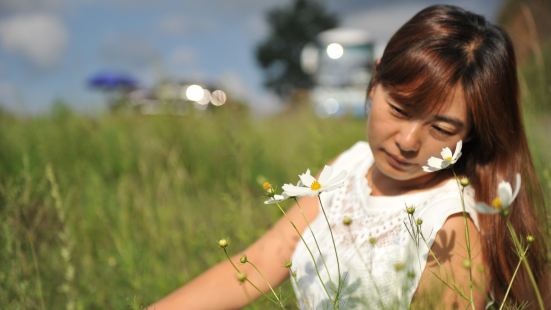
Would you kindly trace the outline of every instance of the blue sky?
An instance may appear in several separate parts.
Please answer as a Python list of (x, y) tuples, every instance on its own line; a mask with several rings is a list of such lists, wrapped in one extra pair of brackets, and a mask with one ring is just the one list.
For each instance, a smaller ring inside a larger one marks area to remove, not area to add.
[[(80, 111), (91, 112), (101, 111), (105, 107), (102, 95), (86, 86), (86, 79), (100, 71), (124, 72), (136, 77), (142, 86), (149, 87), (161, 78), (194, 80), (219, 84), (236, 96), (247, 100), (255, 111), (263, 114), (281, 107), (279, 101), (262, 87), (262, 73), (254, 60), (254, 46), (267, 36), (269, 30), (264, 21), (265, 12), (271, 8), (287, 4), (290, 0), (154, 0), (0, 0), (0, 102), (11, 111), (22, 113), (37, 113), (48, 110), (54, 98), (63, 99)], [(381, 49), (388, 38), (402, 23), (422, 8), (437, 1), (359, 0), (325, 0), (327, 7), (341, 17), (341, 25), (366, 29), (378, 40)], [(477, 0), (446, 1), (495, 19), (502, 0), (475, 1)]]

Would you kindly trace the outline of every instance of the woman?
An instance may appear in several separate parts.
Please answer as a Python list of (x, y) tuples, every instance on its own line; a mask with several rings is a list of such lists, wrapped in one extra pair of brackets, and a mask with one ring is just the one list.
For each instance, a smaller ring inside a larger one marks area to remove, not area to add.
[[(290, 273), (281, 265), (292, 258), (295, 289), (301, 308), (331, 307), (338, 289), (340, 308), (406, 307), (412, 302), (421, 304), (427, 295), (439, 291), (439, 307), (471, 306), (482, 308), (490, 298), (499, 303), (504, 298), (518, 260), (503, 216), (477, 214), (472, 210), (476, 200), (491, 204), (500, 181), (512, 182), (516, 173), (520, 173), (523, 186), (510, 208), (509, 218), (520, 237), (534, 236), (527, 259), (541, 293), (548, 293), (546, 252), (542, 226), (536, 211), (543, 209), (543, 196), (533, 168), (522, 122), (514, 52), (509, 37), (498, 27), (487, 22), (483, 17), (452, 6), (430, 6), (418, 13), (393, 35), (375, 69), (368, 91), (371, 105), (368, 123), (368, 143), (360, 142), (339, 156), (333, 163), (334, 169), (346, 170), (348, 174), (344, 187), (320, 196), (335, 238), (340, 264), (336, 260), (330, 236), (316, 197), (302, 198), (299, 203), (317, 237), (322, 255), (314, 249), (315, 267), (305, 246), (287, 220), (292, 220), (303, 233), (308, 248), (316, 249), (298, 205), (294, 207), (263, 236), (233, 260), (245, 253), (258, 267), (272, 286), (282, 283)], [(246, 283), (240, 284), (231, 265), (223, 261), (151, 307), (159, 309), (228, 309), (242, 307), (261, 294)], [(536, 294), (525, 268), (520, 268), (507, 299), (518, 304), (528, 302), (528, 307), (537, 307)], [(444, 147), (459, 147), (463, 141), (462, 156), (453, 168), (430, 173), (422, 169), (429, 157), (437, 155)], [(268, 293), (269, 285), (248, 265), (241, 265), (249, 280)], [(469, 179), (471, 185), (460, 188), (452, 173)], [(336, 289), (337, 270), (341, 270), (342, 288)], [(314, 270), (319, 266), (320, 282)]]

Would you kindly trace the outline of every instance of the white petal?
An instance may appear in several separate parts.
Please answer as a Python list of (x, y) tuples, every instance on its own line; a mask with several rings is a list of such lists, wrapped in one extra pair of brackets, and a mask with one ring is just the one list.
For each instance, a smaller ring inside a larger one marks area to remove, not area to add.
[(325, 165), (320, 175), (318, 180), (321, 185), (328, 183), (331, 177), (333, 170), (331, 166)]
[(519, 173), (516, 173), (515, 178), (515, 189), (512, 197), (511, 202), (516, 198), (519, 192), (521, 185), (521, 177)]
[(277, 195), (277, 194), (272, 197), (271, 196), (268, 200), (264, 201), (264, 204), (273, 204), (281, 202), (289, 198), (288, 196), (284, 194), (282, 195)]
[(447, 161), (434, 157), (430, 157), (427, 162), (427, 164), (428, 166), (439, 170), (440, 169), (446, 168), (449, 164)]
[[(330, 180), (328, 181), (328, 185), (336, 183), (338, 183), (343, 182), (347, 175), (347, 171), (343, 170), (341, 170), (336, 176), (332, 176)], [(322, 183), (321, 183), (322, 185), (324, 184)]]
[(313, 191), (309, 188), (304, 187), (300, 187), (289, 184), (284, 184), (282, 187), (284, 191), (284, 193), (283, 194), (288, 196), (289, 197), (313, 196), (315, 196), (317, 193)]
[(442, 160), (443, 159), (447, 158), (452, 157), (452, 153), (450, 148), (448, 147), (444, 147), (441, 153)]
[(434, 172), (440, 170), (439, 168), (435, 168), (428, 166), (424, 166), (422, 167), (423, 171), (427, 172), (431, 173), (429, 172)]
[(330, 191), (338, 188), (343, 186), (344, 184), (344, 180), (339, 182), (338, 182), (330, 184), (330, 185), (323, 187), (320, 190), (320, 192)]
[(498, 184), (498, 188), (497, 190), (499, 199), (500, 199), (503, 206), (504, 207), (508, 207), (512, 201), (512, 197), (513, 195), (511, 186), (509, 182), (502, 181)]
[(452, 164), (455, 164), (461, 155), (462, 144), (462, 140), (459, 140), (456, 145), (456, 146), (452, 159)]
[(309, 187), (315, 180), (315, 178), (310, 174), (310, 170), (309, 169), (303, 174), (299, 175), (300, 180), (304, 185)]
[(478, 203), (474, 205), (474, 209), (479, 213), (486, 214), (496, 214), (500, 212), (501, 211), (488, 205), (484, 203)]

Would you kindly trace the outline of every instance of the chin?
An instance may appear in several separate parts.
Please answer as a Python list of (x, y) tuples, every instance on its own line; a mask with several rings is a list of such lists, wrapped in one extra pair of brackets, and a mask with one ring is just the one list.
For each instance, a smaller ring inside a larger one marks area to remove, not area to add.
[(401, 170), (395, 168), (388, 164), (378, 165), (380, 164), (375, 163), (376, 166), (379, 171), (384, 175), (389, 178), (399, 181), (406, 181), (410, 180), (415, 179), (424, 175), (425, 174), (421, 171)]

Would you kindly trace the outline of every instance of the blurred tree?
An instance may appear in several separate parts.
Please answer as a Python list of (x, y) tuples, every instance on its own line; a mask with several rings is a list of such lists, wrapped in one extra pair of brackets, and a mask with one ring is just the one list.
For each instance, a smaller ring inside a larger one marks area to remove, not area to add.
[(265, 78), (264, 85), (282, 98), (287, 98), (297, 89), (310, 89), (313, 85), (313, 79), (302, 70), (300, 62), (301, 51), (308, 42), (315, 42), (317, 36), (320, 32), (338, 26), (337, 16), (327, 11), (320, 1), (312, 0), (293, 0), (289, 6), (275, 8), (267, 12), (267, 19), (271, 32), (267, 38), (256, 47), (256, 59), (265, 72)]

